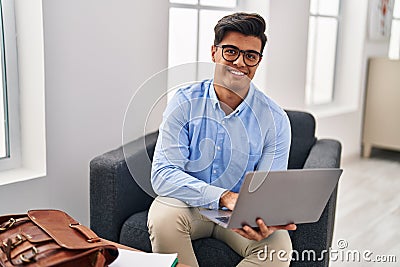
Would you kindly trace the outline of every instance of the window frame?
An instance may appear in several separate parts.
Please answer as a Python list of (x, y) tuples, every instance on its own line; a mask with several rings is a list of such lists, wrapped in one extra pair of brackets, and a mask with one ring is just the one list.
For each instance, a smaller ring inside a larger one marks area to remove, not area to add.
[[(16, 112), (12, 112), (9, 108), (9, 121), (14, 123), (10, 129), (11, 145), (15, 145), (15, 141), (19, 141), (19, 159), (6, 169), (0, 170), (0, 186), (29, 180), (46, 176), (47, 172), (46, 163), (46, 136), (45, 113), (45, 85), (43, 15), (43, 9), (42, 0), (19, 1), (11, 0), (6, 0), (6, 9), (10, 11), (14, 19), (7, 21), (16, 27), (8, 32), (14, 36), (14, 42), (17, 44), (11, 50), (15, 51), (15, 55), (16, 61), (9, 62), (8, 67), (13, 66), (18, 72), (7, 73), (13, 76), (18, 85), (18, 90), (9, 90), (8, 103), (11, 103), (10, 93), (15, 95), (12, 101), (16, 101), (14, 107)], [(11, 149), (13, 160), (17, 156)], [(13, 131), (18, 128), (18, 132)], [(0, 162), (5, 162), (9, 159)]]
[(0, 171), (10, 170), (21, 166), (21, 142), (19, 104), (19, 80), (18, 63), (17, 46), (16, 23), (14, 1), (10, 0), (0, 0), (2, 16), (0, 31), (3, 39), (2, 46), (3, 51), (2, 60), (4, 55), (4, 62), (2, 62), (5, 74), (3, 86), (4, 86), (4, 97), (5, 119), (7, 124), (5, 128), (5, 138), (8, 143), (6, 146), (6, 157), (0, 158)]

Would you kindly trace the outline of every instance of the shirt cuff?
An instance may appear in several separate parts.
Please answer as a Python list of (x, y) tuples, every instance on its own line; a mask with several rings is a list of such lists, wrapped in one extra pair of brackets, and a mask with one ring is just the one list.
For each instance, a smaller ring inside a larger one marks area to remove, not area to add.
[(215, 209), (215, 210), (219, 209), (219, 201), (221, 196), (227, 189), (222, 188), (210, 185), (205, 189), (204, 199), (205, 203), (204, 203), (203, 207), (210, 209)]

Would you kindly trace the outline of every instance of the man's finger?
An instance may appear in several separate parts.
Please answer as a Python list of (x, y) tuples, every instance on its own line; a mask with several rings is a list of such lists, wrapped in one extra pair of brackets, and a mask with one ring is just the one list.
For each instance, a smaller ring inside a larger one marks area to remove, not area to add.
[(254, 230), (254, 229), (247, 225), (246, 224), (243, 228), (243, 229), (247, 234), (250, 238), (250, 239), (259, 241), (260, 240), (264, 238), (260, 235), (260, 233)]
[(260, 231), (261, 234), (264, 238), (268, 236), (270, 232), (270, 229), (265, 224), (263, 220), (261, 219), (257, 219), (256, 222), (259, 227)]

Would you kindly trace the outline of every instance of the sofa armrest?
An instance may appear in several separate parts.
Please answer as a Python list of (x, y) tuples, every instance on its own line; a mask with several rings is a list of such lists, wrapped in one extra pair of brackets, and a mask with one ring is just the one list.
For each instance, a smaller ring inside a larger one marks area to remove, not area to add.
[(305, 163), (304, 168), (340, 168), (341, 152), (341, 145), (338, 141), (330, 139), (320, 139), (315, 143), (310, 152), (307, 158)]
[[(292, 232), (292, 236), (293, 248), (299, 252), (300, 257), (299, 261), (292, 262), (291, 267), (300, 267), (329, 266), (329, 262), (328, 253), (323, 254), (323, 259), (318, 260), (321, 256), (323, 250), (329, 251), (332, 241), (335, 216), (337, 192), (337, 186), (333, 192), (323, 212), (319, 221), (315, 223), (303, 224), (299, 225), (296, 231)], [(304, 168), (340, 168), (341, 150), (341, 145), (337, 140), (321, 139), (314, 144), (305, 163)], [(313, 255), (311, 255), (311, 261), (301, 260), (302, 251), (306, 250), (315, 252), (316, 261), (312, 259)]]
[(104, 238), (115, 242), (119, 242), (121, 228), (126, 219), (133, 214), (148, 209), (153, 199), (151, 195), (145, 193), (132, 176), (133, 172), (135, 177), (142, 175), (141, 180), (150, 182), (151, 160), (158, 133), (152, 133), (136, 140), (124, 146), (105, 153), (91, 160), (90, 165), (90, 224), (92, 229), (100, 236)]

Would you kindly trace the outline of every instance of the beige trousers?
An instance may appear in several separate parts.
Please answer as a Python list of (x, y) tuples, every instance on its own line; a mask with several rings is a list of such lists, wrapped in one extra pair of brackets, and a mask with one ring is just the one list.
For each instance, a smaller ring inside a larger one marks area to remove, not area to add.
[(174, 198), (162, 197), (157, 197), (153, 202), (150, 208), (148, 218), (148, 225), (151, 243), (153, 252), (164, 253), (178, 253), (179, 262), (186, 264), (192, 267), (199, 266), (194, 253), (191, 241), (200, 238), (211, 237), (221, 240), (231, 247), (233, 250), (244, 258), (238, 266), (243, 267), (252, 266), (287, 267), (290, 263), (289, 258), (292, 247), (291, 241), (287, 231), (283, 230), (277, 231), (262, 241), (255, 241), (245, 238), (229, 229), (226, 229), (214, 223), (199, 213), (199, 208), (190, 207), (183, 202)]

